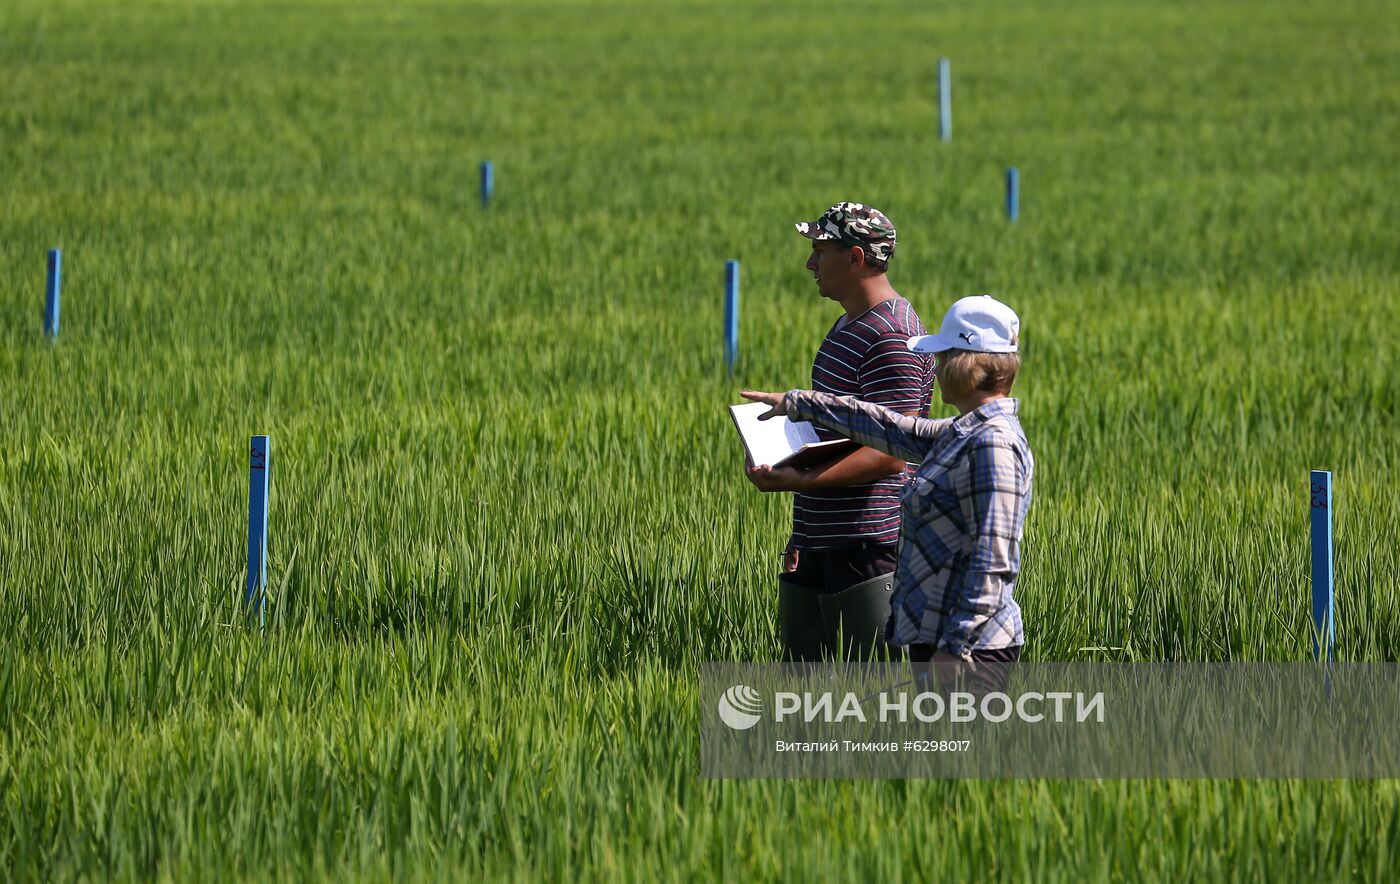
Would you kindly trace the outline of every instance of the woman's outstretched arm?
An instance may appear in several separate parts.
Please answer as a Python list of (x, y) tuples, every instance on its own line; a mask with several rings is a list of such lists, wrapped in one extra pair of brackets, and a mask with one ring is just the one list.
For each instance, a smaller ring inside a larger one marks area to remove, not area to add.
[(794, 420), (807, 420), (841, 434), (861, 444), (898, 457), (910, 463), (920, 463), (940, 434), (952, 423), (952, 419), (933, 420), (904, 415), (881, 406), (854, 398), (810, 391), (791, 390), (785, 394), (753, 391), (742, 391), (743, 398), (768, 404), (772, 409), (763, 419), (784, 415)]

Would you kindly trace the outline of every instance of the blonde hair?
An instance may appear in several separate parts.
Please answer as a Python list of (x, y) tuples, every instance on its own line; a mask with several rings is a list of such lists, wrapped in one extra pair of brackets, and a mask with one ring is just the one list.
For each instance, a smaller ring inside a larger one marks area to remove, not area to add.
[(1009, 394), (1020, 367), (1020, 357), (1014, 353), (992, 353), (953, 349), (936, 354), (936, 374), (941, 379), (948, 394), (955, 398), (963, 398), (976, 391), (1005, 395)]

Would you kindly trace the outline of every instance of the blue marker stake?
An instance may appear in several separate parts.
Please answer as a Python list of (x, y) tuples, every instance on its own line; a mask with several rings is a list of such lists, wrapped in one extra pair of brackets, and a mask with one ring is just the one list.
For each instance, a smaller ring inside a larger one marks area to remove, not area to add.
[(732, 377), (734, 364), (737, 357), (739, 321), (739, 260), (727, 260), (725, 270), (725, 304), (724, 315), (725, 357), (728, 373)]
[(265, 627), (267, 514), (269, 459), (269, 437), (265, 435), (256, 435), (251, 438), (250, 465), (248, 545), (248, 567), (245, 602), (250, 613), (256, 606), (260, 627)]
[(1325, 641), (1326, 661), (1334, 661), (1334, 640), (1335, 636), (1334, 599), (1331, 472), (1327, 471), (1312, 471), (1310, 488), (1311, 514), (1312, 615), (1314, 630), (1314, 658), (1321, 661), (1323, 657), (1322, 641)]
[(951, 83), (950, 62), (946, 57), (939, 60), (938, 69), (939, 100), (940, 118), (940, 136), (943, 141), (950, 141), (952, 134)]
[(1009, 167), (1006, 174), (1006, 210), (1009, 221), (1016, 222), (1019, 216), (1019, 171), (1017, 167)]
[(494, 169), (492, 161), (485, 161), (481, 163), (480, 180), (480, 188), (481, 202), (483, 207), (489, 206), (494, 190)]
[(59, 330), (61, 275), (61, 249), (53, 248), (48, 251), (47, 266), (46, 297), (44, 332), (49, 338), (56, 338)]

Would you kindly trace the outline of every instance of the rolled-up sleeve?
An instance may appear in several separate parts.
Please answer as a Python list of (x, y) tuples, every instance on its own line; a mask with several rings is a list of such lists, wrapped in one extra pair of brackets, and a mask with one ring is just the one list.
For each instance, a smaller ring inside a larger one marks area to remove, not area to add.
[(1019, 544), (1029, 492), (1029, 475), (1024, 459), (1008, 435), (991, 432), (977, 439), (967, 453), (967, 475), (959, 490), (961, 509), (969, 541), (967, 570), (962, 582), (948, 587), (947, 612), (937, 646), (962, 659), (971, 659), (972, 648), (1009, 600), (1019, 569)]

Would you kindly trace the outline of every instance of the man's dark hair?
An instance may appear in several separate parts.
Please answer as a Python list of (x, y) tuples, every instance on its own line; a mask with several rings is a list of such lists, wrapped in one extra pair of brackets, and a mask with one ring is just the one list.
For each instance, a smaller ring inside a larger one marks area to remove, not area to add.
[(869, 246), (863, 243), (847, 241), (843, 239), (842, 244), (848, 248), (853, 247), (861, 247), (866, 266), (880, 273), (887, 272), (888, 261), (874, 257), (871, 253)]

